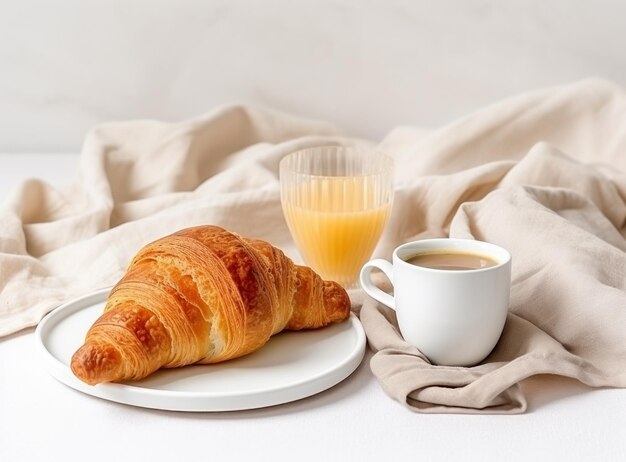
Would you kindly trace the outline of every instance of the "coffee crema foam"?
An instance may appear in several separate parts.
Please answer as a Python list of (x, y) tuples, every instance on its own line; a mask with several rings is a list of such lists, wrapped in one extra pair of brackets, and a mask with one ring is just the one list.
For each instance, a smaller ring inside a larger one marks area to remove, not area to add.
[(404, 260), (408, 263), (417, 266), (433, 269), (455, 271), (461, 271), (481, 269), (497, 266), (500, 262), (489, 256), (476, 253), (449, 249), (437, 249), (439, 250), (421, 252)]

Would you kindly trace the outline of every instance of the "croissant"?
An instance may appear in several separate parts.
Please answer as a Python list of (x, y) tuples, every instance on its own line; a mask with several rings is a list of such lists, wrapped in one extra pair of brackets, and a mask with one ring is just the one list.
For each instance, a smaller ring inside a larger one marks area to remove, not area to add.
[(278, 249), (264, 241), (243, 238), (216, 226), (202, 226), (183, 230), (149, 244), (140, 250), (131, 262), (125, 274), (110, 293), (103, 313), (88, 331), (85, 342), (74, 354), (71, 361), (71, 369), (78, 378), (88, 384), (142, 379), (160, 368), (172, 368), (192, 364), (210, 364), (236, 358), (259, 349), (275, 334), (284, 330), (314, 329), (347, 319), (350, 311), (350, 303), (346, 292), (339, 284), (323, 280), (308, 267), (296, 265)]

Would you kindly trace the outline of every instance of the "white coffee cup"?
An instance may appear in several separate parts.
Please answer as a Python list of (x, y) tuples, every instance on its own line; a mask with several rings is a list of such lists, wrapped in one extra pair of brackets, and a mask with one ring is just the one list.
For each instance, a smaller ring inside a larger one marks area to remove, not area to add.
[[(394, 250), (392, 259), (393, 265), (386, 260), (376, 259), (365, 264), (361, 269), (360, 282), (367, 294), (381, 303), (395, 310), (401, 334), (407, 342), (415, 346), (432, 362), (439, 365), (458, 366), (470, 366), (482, 361), (494, 348), (503, 330), (507, 315), (510, 290), (511, 256), (507, 250), (489, 243), (472, 240), (445, 238), (420, 240), (403, 244)], [(439, 250), (483, 255), (495, 261), (497, 265), (484, 268), (461, 270), (444, 270), (418, 266), (405, 261), (421, 253), (431, 253)], [(395, 287), (393, 296), (376, 287), (371, 280), (371, 271), (375, 268), (382, 270)]]

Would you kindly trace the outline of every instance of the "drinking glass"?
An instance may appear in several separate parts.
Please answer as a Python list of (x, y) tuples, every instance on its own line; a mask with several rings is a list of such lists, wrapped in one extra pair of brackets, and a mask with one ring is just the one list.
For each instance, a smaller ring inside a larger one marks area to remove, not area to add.
[(288, 226), (304, 261), (324, 279), (336, 281), (346, 288), (355, 288), (361, 266), (368, 261), (376, 246), (390, 214), (393, 198), (393, 160), (379, 151), (358, 147), (326, 146), (301, 150), (285, 156), (280, 163), (281, 202)]

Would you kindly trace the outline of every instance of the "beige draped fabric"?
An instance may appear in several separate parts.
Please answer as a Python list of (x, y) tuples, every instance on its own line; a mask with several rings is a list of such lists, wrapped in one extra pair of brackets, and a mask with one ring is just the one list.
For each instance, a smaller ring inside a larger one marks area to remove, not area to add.
[[(506, 248), (514, 255), (510, 311), (503, 335), (493, 353), (481, 364), (472, 368), (435, 367), (399, 336), (393, 313), (356, 291), (350, 294), (375, 352), (370, 366), (387, 394), (416, 411), (522, 413), (527, 403), (517, 384), (530, 375), (547, 373), (573, 377), (591, 386), (626, 386), (626, 96), (622, 88), (597, 79), (525, 94), (493, 105), (437, 130), (399, 127), (377, 146), (394, 157), (396, 165), (396, 193), (392, 217), (375, 255), (388, 259), (394, 247), (409, 240), (446, 235), (490, 241)], [(175, 124), (145, 121), (104, 124), (88, 134), (81, 156), (80, 177), (66, 189), (55, 189), (38, 180), (27, 180), (0, 205), (0, 336), (37, 324), (44, 314), (68, 299), (116, 282), (139, 246), (181, 228), (204, 223), (218, 224), (241, 234), (266, 239), (298, 258), (280, 208), (277, 164), (284, 155), (300, 148), (338, 143), (376, 145), (342, 136), (332, 126), (264, 110), (236, 106), (222, 108), (200, 118)]]

